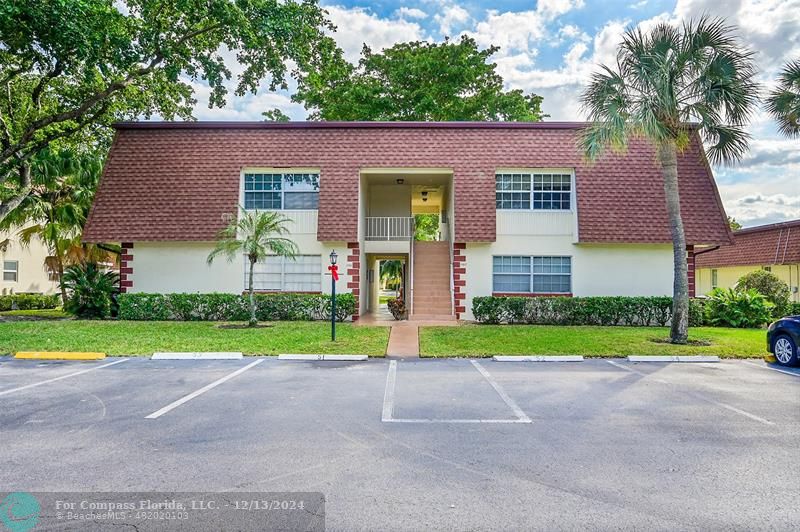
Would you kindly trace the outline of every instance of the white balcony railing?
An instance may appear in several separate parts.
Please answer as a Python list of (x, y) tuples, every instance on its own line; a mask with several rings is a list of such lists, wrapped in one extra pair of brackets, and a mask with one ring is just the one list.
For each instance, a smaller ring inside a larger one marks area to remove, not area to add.
[(397, 241), (410, 240), (414, 234), (414, 221), (413, 217), (365, 217), (365, 239), (373, 241)]

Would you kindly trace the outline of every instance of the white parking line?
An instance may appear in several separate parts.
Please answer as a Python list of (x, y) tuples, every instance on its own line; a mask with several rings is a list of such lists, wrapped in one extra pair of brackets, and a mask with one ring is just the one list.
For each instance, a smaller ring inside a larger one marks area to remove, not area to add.
[(395, 388), (396, 384), (397, 360), (391, 360), (387, 376), (382, 415), (382, 421), (385, 422), (391, 421), (393, 417)]
[(508, 405), (520, 421), (526, 423), (531, 423), (531, 420), (504, 390), (494, 379), (483, 366), (481, 366), (476, 360), (470, 360), (474, 367), (478, 370), (494, 389), (505, 403)]
[(259, 359), (199, 389), (164, 407), (149, 415), (145, 416), (146, 419), (156, 419), (183, 404), (201, 395), (219, 385), (237, 376), (251, 368), (263, 362), (263, 359)]
[(7, 395), (16, 392), (36, 387), (80, 375), (127, 361), (129, 359), (122, 359), (116, 361), (83, 370), (58, 377), (46, 380), (11, 389), (0, 392), (0, 396)]
[(800, 374), (781, 369), (755, 363), (744, 360), (743, 359), (742, 363), (746, 364), (763, 369), (771, 370), (796, 377), (800, 377)]
[[(689, 395), (695, 398), (728, 410), (763, 424), (773, 426), (775, 423), (766, 419), (724, 403), (716, 401), (696, 392), (686, 392), (685, 395)], [(610, 360), (606, 360), (607, 363), (619, 368), (643, 377), (647, 377), (649, 381), (667, 385), (674, 388), (677, 385), (662, 379), (656, 379), (652, 378), (647, 374)]]
[(426, 418), (393, 418), (397, 375), (397, 360), (391, 360), (388, 368), (381, 421), (387, 423), (412, 423), (435, 424), (503, 424), (532, 423), (532, 421), (506, 393), (484, 368), (474, 361), (472, 363), (500, 396), (503, 401), (510, 407), (518, 419), (448, 419)]

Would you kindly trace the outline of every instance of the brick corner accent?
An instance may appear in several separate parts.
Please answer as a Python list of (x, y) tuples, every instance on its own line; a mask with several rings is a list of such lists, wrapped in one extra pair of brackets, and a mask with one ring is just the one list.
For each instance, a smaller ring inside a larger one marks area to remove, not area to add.
[(687, 265), (688, 287), (688, 293), (690, 298), (696, 297), (695, 263), (695, 253), (694, 246), (690, 245), (687, 248)]
[(456, 319), (461, 319), (462, 315), (466, 313), (466, 308), (465, 304), (466, 298), (466, 257), (465, 255), (466, 243), (462, 242), (453, 242), (453, 295), (455, 315)]
[(360, 314), (360, 246), (359, 242), (347, 242), (348, 253), (346, 270), (351, 280), (347, 283), (347, 287), (356, 299), (356, 309), (352, 319), (353, 322), (358, 321)]
[(130, 242), (121, 242), (120, 263), (120, 293), (127, 293), (133, 286), (133, 281), (131, 277), (133, 273), (133, 253), (134, 243)]

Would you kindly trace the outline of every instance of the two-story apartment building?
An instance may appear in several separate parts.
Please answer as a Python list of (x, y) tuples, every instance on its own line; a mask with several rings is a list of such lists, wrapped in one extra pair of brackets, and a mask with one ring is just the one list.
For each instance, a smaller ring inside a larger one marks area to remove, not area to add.
[[(672, 254), (662, 179), (653, 147), (644, 140), (634, 140), (625, 153), (608, 153), (589, 163), (575, 145), (581, 123), (343, 123), (321, 122), (277, 123), (120, 123), (84, 235), (88, 242), (122, 242), (122, 287), (135, 292), (243, 292), (247, 271), (246, 260), (205, 262), (220, 229), (237, 213), (237, 208), (280, 210), (292, 220), (291, 231), (301, 253), (294, 261), (273, 257), (256, 267), (256, 288), (265, 291), (329, 292), (328, 255), (333, 248), (339, 253), (342, 276), (338, 289), (357, 295), (360, 315), (376, 309), (379, 279), (376, 269), (379, 260), (399, 259), (407, 263), (405, 292), (412, 319), (426, 316), (471, 318), (471, 298), (487, 295), (664, 295), (672, 292)], [(717, 189), (697, 135), (679, 157), (680, 194), (690, 260), (696, 247), (730, 244), (731, 236)], [(439, 213), (439, 242), (416, 242), (413, 238), (413, 215)]]

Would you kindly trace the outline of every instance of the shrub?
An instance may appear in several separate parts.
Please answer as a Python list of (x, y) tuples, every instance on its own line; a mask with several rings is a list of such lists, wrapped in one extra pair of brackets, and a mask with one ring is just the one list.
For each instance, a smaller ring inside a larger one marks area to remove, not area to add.
[[(473, 299), (472, 310), (477, 322), (493, 324), (506, 322), (512, 324), (520, 323), (550, 325), (665, 326), (669, 323), (671, 316), (672, 297), (635, 297), (609, 296), (605, 297), (477, 297)], [(696, 326), (703, 324), (703, 304), (698, 300), (693, 300), (690, 305), (690, 325)]]
[[(163, 294), (128, 293), (119, 295), (119, 318), (127, 320), (175, 321), (249, 321), (249, 308), (247, 296), (221, 293), (195, 294), (179, 293)], [(258, 321), (286, 321), (325, 320), (330, 319), (330, 296), (322, 294), (309, 294), (275, 293), (275, 294), (256, 294), (256, 313)], [(355, 313), (357, 306), (357, 299), (351, 293), (337, 294), (337, 321), (343, 321)]]
[(388, 309), (396, 320), (399, 320), (404, 318), (406, 314), (406, 307), (404, 301), (400, 298), (394, 298), (388, 300), (387, 305)]
[(711, 292), (706, 303), (706, 311), (708, 320), (712, 325), (745, 328), (751, 328), (758, 327), (770, 321), (773, 304), (755, 289), (745, 290), (716, 288)]
[(13, 295), (6, 295), (0, 296), (0, 311), (19, 310), (30, 310), (53, 309), (60, 305), (60, 300), (59, 295), (55, 294), (51, 295), (35, 294), (15, 294)]
[(773, 317), (782, 317), (788, 313), (790, 305), (790, 291), (789, 286), (774, 274), (764, 270), (758, 270), (749, 273), (743, 276), (737, 281), (736, 288), (743, 291), (754, 289), (762, 295), (774, 305), (773, 310)]
[(96, 263), (86, 263), (69, 267), (64, 273), (61, 283), (68, 293), (68, 297), (65, 303), (64, 310), (82, 319), (103, 319), (111, 316), (115, 305), (114, 296), (118, 290), (119, 275), (112, 271), (107, 271)]
[(789, 315), (798, 316), (800, 316), (800, 302), (794, 302), (790, 304), (790, 308), (788, 312)]
[(484, 297), (473, 298), (472, 306), (473, 314), (478, 322), (483, 323), (496, 324), (507, 320), (505, 300), (510, 298)]

